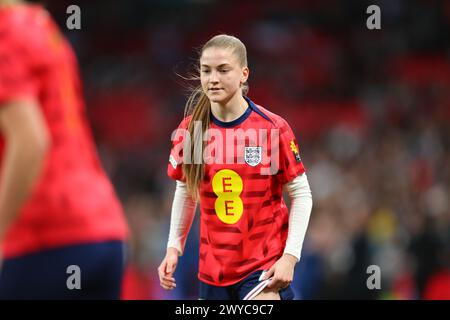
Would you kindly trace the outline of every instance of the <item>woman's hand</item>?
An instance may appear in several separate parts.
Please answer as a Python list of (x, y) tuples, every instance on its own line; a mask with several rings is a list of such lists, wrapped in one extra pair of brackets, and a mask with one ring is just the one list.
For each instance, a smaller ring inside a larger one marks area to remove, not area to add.
[(176, 286), (175, 279), (173, 275), (177, 266), (178, 260), (178, 249), (170, 247), (167, 250), (166, 255), (162, 262), (158, 268), (158, 273), (160, 281), (160, 285), (167, 290), (173, 290)]
[(297, 262), (297, 258), (292, 255), (288, 254), (284, 254), (266, 273), (263, 280), (273, 277), (270, 283), (267, 288), (281, 290), (289, 286), (293, 279), (294, 269)]

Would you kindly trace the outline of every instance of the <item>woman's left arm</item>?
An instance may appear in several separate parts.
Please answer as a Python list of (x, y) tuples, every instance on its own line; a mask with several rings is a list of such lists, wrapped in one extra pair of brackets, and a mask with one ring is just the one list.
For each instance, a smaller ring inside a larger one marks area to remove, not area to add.
[(17, 101), (11, 101), (4, 104), (0, 104), (0, 132), (5, 141), (5, 149), (0, 170), (0, 244), (9, 225), (15, 220), (20, 209), (32, 191), (32, 189), (37, 181), (44, 163), (44, 159), (49, 149), (51, 141), (50, 134), (46, 125), (46, 121), (38, 103), (32, 99), (25, 99)]
[(302, 173), (290, 182), (284, 185), (284, 190), (288, 192), (291, 202), (289, 221), (288, 234), (283, 256), (269, 269), (264, 278), (274, 277), (268, 287), (281, 289), (287, 287), (293, 280), (294, 269), (295, 265), (300, 259), (303, 243), (307, 229), (312, 208), (312, 196), (306, 173)]

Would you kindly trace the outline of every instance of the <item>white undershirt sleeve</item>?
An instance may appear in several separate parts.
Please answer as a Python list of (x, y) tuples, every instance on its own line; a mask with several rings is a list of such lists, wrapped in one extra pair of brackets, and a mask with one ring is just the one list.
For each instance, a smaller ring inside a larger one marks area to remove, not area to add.
[(183, 254), (187, 237), (191, 227), (195, 214), (196, 206), (197, 204), (188, 193), (186, 183), (176, 180), (176, 188), (172, 205), (169, 236), (167, 247), (172, 247), (178, 249), (180, 257)]
[(291, 200), (291, 205), (289, 219), (288, 235), (284, 252), (295, 256), (299, 261), (300, 259), (303, 243), (307, 229), (312, 208), (312, 196), (306, 173), (303, 173), (290, 182), (284, 185), (284, 190), (288, 192)]

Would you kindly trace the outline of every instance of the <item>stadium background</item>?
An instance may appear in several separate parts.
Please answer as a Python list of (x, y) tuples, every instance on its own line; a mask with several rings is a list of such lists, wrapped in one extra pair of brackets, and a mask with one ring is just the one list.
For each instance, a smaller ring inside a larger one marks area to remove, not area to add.
[[(198, 224), (196, 219), (176, 273), (178, 285), (175, 291), (165, 292), (160, 288), (156, 270), (165, 253), (174, 183), (166, 175), (171, 133), (182, 119), (186, 90), (178, 74), (187, 75), (196, 60), (196, 48), (217, 33), (228, 33), (240, 37), (247, 46), (251, 72), (249, 97), (286, 118), (296, 134), (313, 192), (314, 206), (301, 260), (296, 269), (294, 288), (299, 297), (306, 299), (409, 299), (450, 297), (450, 75), (449, 48), (450, 2), (433, 0), (340, 1), (308, 0), (248, 1), (189, 0), (155, 1), (146, 0), (76, 1), (46, 1), (46, 6), (55, 17), (74, 47), (80, 62), (89, 116), (102, 161), (113, 181), (125, 208), (132, 231), (130, 261), (124, 284), (123, 299), (197, 299)], [(68, 16), (66, 9), (71, 3), (81, 7), (82, 29), (70, 31), (65, 27)], [(381, 30), (368, 31), (366, 8), (373, 3), (381, 7)], [(381, 268), (381, 290), (367, 290), (367, 267), (374, 264)]]

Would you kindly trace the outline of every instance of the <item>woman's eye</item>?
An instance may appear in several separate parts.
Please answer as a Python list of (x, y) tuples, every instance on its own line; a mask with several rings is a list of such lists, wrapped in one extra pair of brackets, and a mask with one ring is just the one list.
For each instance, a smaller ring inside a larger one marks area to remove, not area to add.
[(225, 70), (219, 70), (219, 72), (224, 73), (228, 72), (230, 70), (223, 69)]
[(209, 73), (211, 71), (209, 70), (202, 70), (202, 73)]

